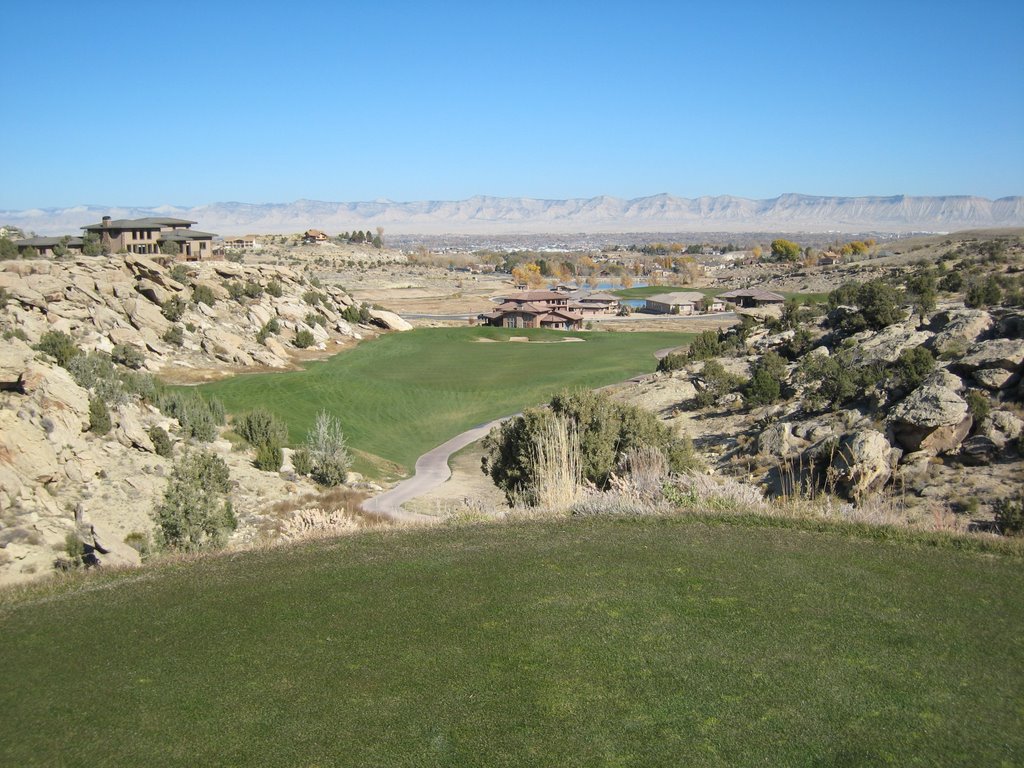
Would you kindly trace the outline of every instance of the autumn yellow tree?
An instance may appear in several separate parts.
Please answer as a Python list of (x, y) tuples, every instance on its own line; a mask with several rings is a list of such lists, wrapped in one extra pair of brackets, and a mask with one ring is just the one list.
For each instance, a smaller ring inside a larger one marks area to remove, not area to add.
[(544, 281), (540, 268), (537, 264), (531, 262), (513, 268), (512, 273), (513, 279), (516, 284), (522, 286), (526, 286), (530, 288), (537, 288), (543, 285)]

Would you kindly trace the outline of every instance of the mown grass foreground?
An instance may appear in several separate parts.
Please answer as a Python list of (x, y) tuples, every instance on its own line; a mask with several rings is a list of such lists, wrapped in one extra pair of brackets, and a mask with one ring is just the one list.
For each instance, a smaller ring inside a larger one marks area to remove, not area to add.
[[(267, 408), (288, 422), (292, 443), (301, 443), (319, 410), (325, 409), (340, 418), (350, 445), (412, 469), (419, 455), (471, 427), (545, 401), (566, 387), (592, 388), (615, 383), (656, 368), (655, 350), (688, 342), (693, 335), (680, 333), (579, 333), (580, 342), (563, 342), (568, 334), (550, 331), (477, 327), (424, 329), (386, 335), (297, 372), (245, 375), (202, 387), (203, 392), (221, 398), (229, 412), (238, 414), (257, 407)], [(529, 337), (530, 343), (508, 342), (510, 336)]]
[(677, 519), (595, 519), (367, 534), (342, 540), (147, 569), (139, 575), (102, 578), (74, 588), (8, 598), (0, 608), (0, 653), (7, 674), (0, 692), (0, 765), (360, 766), (711, 765), (1019, 765), (1024, 759), (1024, 602), (1024, 568), (1019, 557), (937, 549), (918, 544), (869, 541), (846, 534)]

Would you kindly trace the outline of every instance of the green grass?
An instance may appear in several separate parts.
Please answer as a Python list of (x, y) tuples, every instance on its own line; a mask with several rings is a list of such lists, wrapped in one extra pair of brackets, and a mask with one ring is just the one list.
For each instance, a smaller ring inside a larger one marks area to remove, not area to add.
[(0, 654), (7, 672), (0, 694), (0, 765), (418, 766), (650, 765), (654, 766), (1019, 765), (1024, 759), (1024, 560), (1018, 557), (938, 549), (914, 542), (878, 543), (839, 531), (808, 531), (678, 519), (563, 521), (370, 534), (331, 542), (168, 565), (7, 596), (0, 608)]
[[(324, 409), (339, 416), (351, 447), (397, 463), (410, 471), (419, 455), (466, 429), (545, 401), (565, 387), (599, 387), (656, 369), (655, 350), (688, 342), (692, 335), (679, 333), (580, 333), (581, 343), (534, 343), (564, 339), (566, 334), (552, 331), (513, 331), (497, 328), (437, 328), (387, 335), (297, 372), (246, 375), (201, 387), (203, 393), (221, 398), (229, 413), (238, 414), (259, 406), (270, 410), (288, 422), (291, 442), (300, 444), (319, 410)], [(505, 340), (511, 335), (530, 337), (531, 343), (480, 343), (481, 338)]]

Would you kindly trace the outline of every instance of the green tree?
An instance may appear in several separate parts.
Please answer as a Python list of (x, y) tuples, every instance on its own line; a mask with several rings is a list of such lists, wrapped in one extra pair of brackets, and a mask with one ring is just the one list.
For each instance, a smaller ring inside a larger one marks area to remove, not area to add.
[(215, 455), (204, 451), (186, 453), (175, 465), (161, 504), (156, 508), (157, 540), (167, 548), (185, 551), (196, 551), (221, 546), (226, 536), (237, 524), (230, 502), (224, 497), (230, 488), (230, 473), (224, 461)]
[(91, 257), (96, 257), (103, 254), (103, 248), (99, 234), (88, 232), (83, 237), (83, 242), (82, 251), (83, 255)]
[(9, 260), (18, 258), (18, 251), (12, 240), (6, 237), (0, 237), (0, 260)]
[(744, 388), (743, 394), (746, 404), (750, 406), (766, 405), (775, 402), (781, 398), (781, 382), (786, 370), (786, 361), (775, 352), (768, 352), (760, 358), (754, 367), (751, 378)]
[(915, 311), (923, 320), (925, 315), (933, 311), (936, 306), (938, 287), (938, 282), (934, 270), (926, 269), (908, 277), (905, 284), (908, 301), (913, 303)]
[(40, 255), (38, 250), (34, 246), (30, 246), (21, 251), (21, 257), (25, 259), (38, 259)]
[(159, 249), (162, 254), (170, 256), (176, 256), (180, 255), (181, 251), (179, 244), (173, 241), (162, 240), (159, 245)]
[(95, 434), (100, 435), (106, 435), (110, 430), (112, 425), (109, 410), (103, 399), (97, 396), (92, 396), (89, 401), (89, 430)]
[(780, 261), (796, 262), (800, 260), (802, 253), (802, 248), (796, 243), (782, 238), (771, 241), (771, 253), (773, 258)]
[(315, 339), (311, 331), (307, 329), (302, 329), (297, 332), (293, 342), (295, 346), (300, 349), (304, 349), (314, 345)]

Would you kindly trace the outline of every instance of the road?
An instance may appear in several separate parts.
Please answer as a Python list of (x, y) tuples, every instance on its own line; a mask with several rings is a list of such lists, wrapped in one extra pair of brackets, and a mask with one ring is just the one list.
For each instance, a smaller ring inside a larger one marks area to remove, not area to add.
[(419, 457), (416, 463), (414, 476), (401, 482), (390, 490), (363, 502), (362, 507), (364, 511), (372, 513), (400, 522), (415, 522), (437, 521), (434, 517), (411, 512), (401, 509), (402, 504), (441, 485), (451, 477), (451, 471), (448, 464), (451, 455), (488, 434), (490, 430), (511, 416), (476, 426), (454, 437)]

